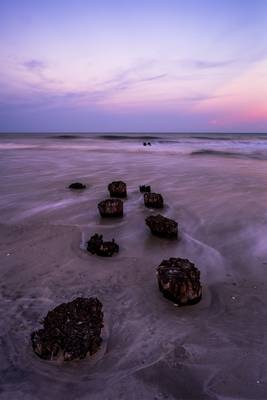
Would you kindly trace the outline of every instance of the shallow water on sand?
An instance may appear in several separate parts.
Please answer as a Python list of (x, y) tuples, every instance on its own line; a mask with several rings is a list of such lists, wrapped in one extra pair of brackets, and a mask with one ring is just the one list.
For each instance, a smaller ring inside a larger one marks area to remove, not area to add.
[[(0, 140), (1, 192), (0, 200), (1, 314), (0, 347), (0, 399), (144, 399), (265, 399), (267, 390), (266, 361), (266, 332), (267, 206), (267, 141), (265, 137), (244, 135), (234, 136), (197, 136), (152, 135), (148, 138), (136, 137), (60, 137), (53, 135), (33, 136), (18, 136), (6, 135)], [(102, 348), (93, 358), (61, 365), (40, 360), (33, 354), (29, 341), (30, 334), (50, 308), (81, 295), (86, 296), (96, 295), (103, 303), (105, 318)], [(156, 287), (155, 268), (163, 259), (175, 256), (190, 258), (200, 270), (203, 287), (203, 300), (195, 306), (178, 308), (163, 298)], [(165, 205), (162, 214), (179, 221), (180, 241), (168, 241), (151, 236), (144, 222), (145, 217), (153, 212), (143, 207), (143, 198), (138, 189), (140, 184), (150, 184), (153, 190), (164, 195)], [(128, 198), (124, 201), (125, 216), (117, 220), (102, 220), (97, 213), (97, 203), (108, 196), (106, 184), (119, 178), (128, 183)], [(103, 233), (106, 239), (116, 238), (121, 252), (110, 260), (88, 255), (84, 249), (86, 242), (94, 232)], [(78, 193), (67, 189), (68, 184), (77, 180), (87, 184), (87, 190)], [(152, 146), (143, 146), (143, 141), (150, 141)]]

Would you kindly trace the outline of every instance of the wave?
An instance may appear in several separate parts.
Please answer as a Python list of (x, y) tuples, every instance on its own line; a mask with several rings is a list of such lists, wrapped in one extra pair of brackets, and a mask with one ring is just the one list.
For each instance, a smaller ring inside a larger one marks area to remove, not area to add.
[(207, 149), (202, 149), (198, 150), (195, 150), (189, 154), (193, 156), (198, 155), (217, 156), (221, 157), (238, 158), (252, 159), (263, 160), (267, 160), (267, 154), (255, 152), (251, 153), (234, 152), (230, 151), (215, 150)]
[(217, 141), (230, 141), (238, 139), (238, 136), (234, 136), (234, 138), (231, 134), (231, 136), (213, 136), (215, 135), (207, 136), (198, 136), (192, 135), (191, 138), (194, 139), (204, 140)]
[(62, 134), (50, 136), (46, 137), (49, 139), (87, 139), (92, 140), (90, 139), (117, 140), (147, 140), (158, 139), (161, 137), (159, 136), (152, 135), (146, 134), (142, 135), (130, 134), (121, 134), (117, 133), (119, 134), (86, 134), (82, 135), (78, 134)]
[(35, 149), (39, 148), (39, 145), (34, 144), (12, 143), (0, 143), (0, 150), (24, 150)]
[(113, 140), (119, 140), (124, 139), (128, 140), (145, 139), (159, 139), (160, 137), (161, 136), (145, 135), (138, 135), (130, 134), (126, 135), (114, 134), (108, 134), (104, 135), (98, 135), (94, 137), (98, 139)]
[(75, 139), (84, 138), (84, 136), (78, 135), (72, 135), (65, 134), (61, 135), (49, 136), (48, 139)]

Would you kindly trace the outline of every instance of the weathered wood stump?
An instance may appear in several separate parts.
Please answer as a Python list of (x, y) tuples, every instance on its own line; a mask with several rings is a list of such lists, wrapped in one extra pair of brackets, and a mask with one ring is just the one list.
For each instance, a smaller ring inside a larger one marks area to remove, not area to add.
[(145, 193), (144, 196), (144, 203), (146, 207), (151, 208), (163, 208), (163, 198), (161, 194), (155, 193)]
[(79, 182), (75, 182), (69, 185), (70, 190), (71, 189), (77, 189), (79, 190), (87, 188), (85, 187), (87, 186)]
[(139, 187), (141, 193), (147, 193), (145, 192), (149, 193), (151, 192), (151, 188), (150, 186), (142, 185), (140, 186)]
[(165, 297), (177, 304), (180, 305), (194, 304), (201, 300), (202, 292), (202, 288), (200, 282), (200, 271), (187, 259), (175, 258), (171, 258), (168, 260), (163, 260), (161, 264), (157, 268), (157, 275), (159, 288)]
[(155, 216), (150, 216), (145, 219), (145, 221), (148, 226), (153, 234), (160, 237), (168, 238), (172, 239), (173, 238), (177, 238), (178, 232), (178, 226), (177, 222), (171, 219), (165, 217), (161, 215), (157, 215)]
[(43, 328), (32, 333), (31, 338), (32, 346), (34, 351), (41, 359), (52, 360), (62, 359), (66, 361), (81, 359), (85, 358), (88, 354), (92, 355), (97, 351), (101, 343), (101, 329), (103, 325), (102, 303), (96, 298), (78, 298), (68, 303), (61, 304), (48, 313), (43, 322)]
[(119, 199), (108, 199), (103, 201), (98, 204), (98, 208), (101, 216), (104, 217), (119, 217), (123, 216), (123, 201)]
[(127, 184), (122, 181), (114, 181), (108, 185), (108, 189), (111, 197), (122, 198), (126, 198), (127, 196)]
[(103, 257), (111, 257), (114, 253), (118, 253), (119, 252), (119, 248), (118, 244), (116, 244), (114, 239), (112, 239), (112, 241), (103, 242), (103, 237), (102, 235), (94, 234), (87, 243), (87, 250), (92, 254), (96, 254)]

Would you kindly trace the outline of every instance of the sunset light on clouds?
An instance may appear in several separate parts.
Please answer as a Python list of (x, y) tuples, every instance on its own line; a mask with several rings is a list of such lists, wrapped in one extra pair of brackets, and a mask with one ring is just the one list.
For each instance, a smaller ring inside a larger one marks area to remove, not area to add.
[(164, 131), (267, 131), (267, 4), (266, 0), (200, 1), (195, 0), (183, 1), (92, 1), (88, 0), (66, 1), (1, 0), (0, 7), (0, 127), (1, 131)]

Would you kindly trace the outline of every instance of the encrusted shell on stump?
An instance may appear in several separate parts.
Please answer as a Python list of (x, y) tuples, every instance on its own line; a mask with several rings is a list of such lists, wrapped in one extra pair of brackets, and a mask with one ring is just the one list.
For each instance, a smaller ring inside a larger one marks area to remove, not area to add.
[(153, 234), (157, 236), (171, 239), (173, 238), (177, 238), (178, 232), (178, 226), (177, 222), (171, 219), (165, 217), (159, 214), (160, 215), (156, 215), (148, 216), (145, 221), (148, 226)]
[(103, 237), (102, 235), (94, 234), (87, 243), (87, 250), (92, 254), (96, 254), (103, 257), (111, 257), (114, 253), (118, 253), (119, 251), (119, 247), (115, 240), (103, 242)]
[(144, 196), (144, 203), (146, 207), (151, 208), (163, 208), (163, 198), (161, 194), (155, 193), (145, 193)]
[(49, 312), (43, 321), (43, 328), (32, 333), (31, 338), (33, 350), (41, 359), (52, 360), (62, 359), (66, 361), (81, 359), (85, 358), (88, 354), (92, 355), (97, 351), (102, 341), (101, 336), (101, 330), (103, 326), (103, 315), (101, 302), (96, 298), (78, 298), (68, 303), (63, 303), (58, 306)]
[(106, 199), (108, 200), (101, 201), (98, 205), (99, 212), (102, 217), (119, 217), (123, 216), (123, 201), (119, 199)]
[(127, 196), (127, 186), (125, 182), (121, 181), (114, 181), (108, 185), (108, 189), (111, 197), (122, 198), (126, 198)]
[(163, 260), (161, 264), (157, 268), (157, 275), (159, 288), (165, 297), (177, 304), (180, 305), (194, 304), (201, 300), (202, 292), (202, 288), (200, 282), (200, 271), (188, 259), (176, 258), (171, 258), (168, 260)]

